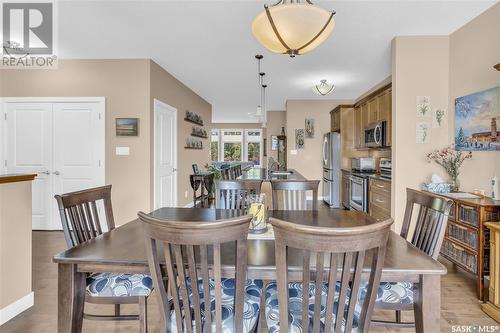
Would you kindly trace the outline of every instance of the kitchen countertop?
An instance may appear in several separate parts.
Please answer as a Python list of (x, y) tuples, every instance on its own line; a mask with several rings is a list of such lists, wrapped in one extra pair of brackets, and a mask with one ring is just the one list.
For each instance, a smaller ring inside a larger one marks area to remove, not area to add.
[(261, 180), (265, 181), (276, 180), (283, 180), (302, 181), (306, 181), (307, 179), (297, 171), (293, 169), (289, 169), (285, 170), (293, 172), (289, 175), (269, 175), (267, 168), (261, 168), (255, 167), (243, 172), (237, 179), (242, 180)]
[(379, 174), (373, 174), (369, 175), (369, 179), (370, 178), (377, 180), (389, 182), (393, 181), (392, 180), (388, 178), (384, 177), (383, 177)]
[(36, 176), (36, 174), (0, 174), (0, 184), (11, 183), (25, 181), (33, 181)]

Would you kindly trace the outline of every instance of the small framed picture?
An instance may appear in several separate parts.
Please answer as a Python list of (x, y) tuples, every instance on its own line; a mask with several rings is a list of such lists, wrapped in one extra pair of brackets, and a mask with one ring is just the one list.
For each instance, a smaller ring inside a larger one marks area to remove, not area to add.
[(199, 172), (198, 165), (196, 164), (192, 164), (192, 167), (194, 174), (198, 174)]
[(115, 119), (116, 131), (116, 136), (138, 136), (139, 132), (139, 118), (117, 118)]

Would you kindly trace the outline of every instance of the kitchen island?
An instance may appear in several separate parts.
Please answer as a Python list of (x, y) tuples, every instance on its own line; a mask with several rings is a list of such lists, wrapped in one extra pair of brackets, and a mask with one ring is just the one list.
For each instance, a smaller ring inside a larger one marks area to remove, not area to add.
[(32, 203), (32, 182), (36, 175), (32, 174), (0, 174), (0, 325), (32, 306), (34, 301), (34, 295), (32, 291)]
[(237, 178), (239, 180), (257, 180), (268, 181), (275, 180), (298, 181), (306, 181), (307, 179), (301, 174), (297, 171), (293, 169), (281, 170), (269, 170), (266, 168), (255, 167), (243, 172), (242, 175)]

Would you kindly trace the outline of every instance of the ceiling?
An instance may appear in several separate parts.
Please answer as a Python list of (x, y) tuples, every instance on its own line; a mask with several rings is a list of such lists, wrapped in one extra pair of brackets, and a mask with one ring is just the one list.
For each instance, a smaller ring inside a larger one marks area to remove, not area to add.
[[(256, 41), (251, 32), (251, 21), (263, 8), (265, 1), (220, 0), (216, 1), (72, 1), (59, 1), (58, 10), (59, 52), (60, 58), (151, 58), (186, 85), (213, 105), (213, 122), (255, 122), (247, 113), (255, 112), (259, 99), (255, 54), (264, 54), (263, 67), (268, 85), (268, 110), (284, 110), (286, 100), (326, 98), (341, 99), (354, 99), (391, 74), (390, 48), (392, 39), (399, 35), (448, 35), (493, 5), (496, 1), (320, 1), (315, 3), (335, 12), (336, 27), (326, 42), (310, 53), (293, 58), (268, 52)], [(315, 96), (310, 87), (322, 78), (335, 82), (336, 88), (328, 97)]]

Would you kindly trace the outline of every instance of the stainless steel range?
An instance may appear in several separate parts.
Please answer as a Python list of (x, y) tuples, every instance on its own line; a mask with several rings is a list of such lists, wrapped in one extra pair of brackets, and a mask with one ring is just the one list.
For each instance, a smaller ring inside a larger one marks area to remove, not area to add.
[(369, 191), (368, 187), (369, 183), (369, 175), (376, 173), (375, 164), (375, 160), (372, 158), (351, 158), (351, 170), (352, 170), (350, 178), (350, 208), (353, 210), (368, 212), (368, 204), (369, 200), (368, 195)]

